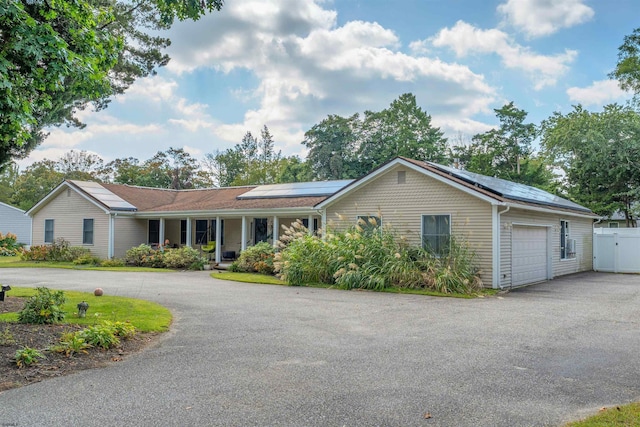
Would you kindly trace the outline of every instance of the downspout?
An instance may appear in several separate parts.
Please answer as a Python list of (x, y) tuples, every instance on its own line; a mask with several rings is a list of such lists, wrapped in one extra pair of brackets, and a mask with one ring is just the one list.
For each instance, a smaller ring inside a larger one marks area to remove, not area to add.
[(497, 213), (496, 217), (496, 222), (494, 225), (494, 231), (493, 235), (495, 240), (494, 243), (494, 260), (493, 264), (494, 272), (493, 276), (495, 285), (493, 287), (494, 289), (498, 288), (504, 291), (504, 288), (501, 284), (501, 219), (501, 215), (509, 211), (511, 206), (507, 206), (505, 210), (501, 211), (498, 211), (498, 205), (494, 205)]
[(595, 235), (595, 229), (596, 229), (595, 225), (598, 224), (603, 221), (604, 217), (600, 217), (598, 220), (593, 223), (592, 228), (592, 236), (591, 234), (592, 242), (592, 270), (595, 271), (595, 263), (597, 248), (596, 240)]

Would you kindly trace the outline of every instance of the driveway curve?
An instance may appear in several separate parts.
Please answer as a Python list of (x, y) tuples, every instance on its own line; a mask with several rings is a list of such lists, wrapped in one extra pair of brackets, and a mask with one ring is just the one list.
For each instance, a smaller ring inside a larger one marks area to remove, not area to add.
[(205, 272), (163, 273), (132, 273), (37, 269), (0, 269), (0, 283), (18, 286), (46, 286), (57, 289), (90, 291), (99, 286), (108, 294), (150, 299), (169, 307), (175, 315), (172, 330), (153, 348), (108, 367), (74, 374), (0, 393), (0, 426), (415, 426), (554, 426), (612, 404), (640, 400), (640, 276), (596, 273), (581, 273), (494, 297), (469, 300), (392, 294), (236, 283), (213, 279)]

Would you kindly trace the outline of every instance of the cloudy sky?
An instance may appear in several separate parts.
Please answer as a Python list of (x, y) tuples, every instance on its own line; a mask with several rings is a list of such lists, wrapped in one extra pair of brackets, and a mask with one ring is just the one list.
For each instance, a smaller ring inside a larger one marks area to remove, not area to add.
[(117, 97), (106, 110), (96, 113), (85, 110), (80, 117), (88, 124), (84, 130), (53, 128), (49, 137), (21, 166), (47, 158), (55, 160), (68, 150), (85, 150), (100, 155), (105, 161), (132, 156), (144, 161), (160, 150), (181, 146), (197, 158), (219, 149), (223, 150), (239, 143), (248, 130), (257, 136), (265, 123), (274, 135), (276, 146), (284, 155), (304, 155), (303, 133), (330, 114), (347, 115), (367, 110), (380, 111), (404, 92), (415, 93), (418, 103), (450, 139), (468, 138), (497, 124), (493, 110), (511, 101), (528, 112), (530, 121), (538, 123), (555, 111), (569, 112), (573, 103), (595, 110), (610, 102), (623, 102), (628, 98), (607, 75), (616, 64), (618, 46), (640, 23), (640, 2), (632, 0), (225, 0), (224, 9), (195, 22), (177, 23), (169, 32), (171, 62), (154, 77), (137, 81), (125, 95)]

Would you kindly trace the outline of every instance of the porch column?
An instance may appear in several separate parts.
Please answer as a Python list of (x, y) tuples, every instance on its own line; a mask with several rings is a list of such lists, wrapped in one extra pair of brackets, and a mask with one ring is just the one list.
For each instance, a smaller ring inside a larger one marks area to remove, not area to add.
[(273, 220), (273, 231), (272, 235), (273, 235), (272, 241), (273, 247), (276, 247), (279, 233), (278, 234), (279, 228), (279, 224), (278, 217), (274, 215)]
[(246, 216), (243, 215), (242, 218), (241, 242), (241, 251), (243, 251), (246, 249), (247, 235), (246, 230), (247, 232), (247, 225)]
[(309, 235), (313, 235), (313, 223), (314, 225), (313, 219), (313, 215), (310, 214), (308, 217), (308, 233)]
[(160, 218), (159, 223), (159, 241), (158, 243), (159, 247), (164, 247), (165, 237), (165, 220), (164, 218)]
[(191, 248), (192, 244), (192, 222), (190, 217), (187, 217), (186, 232), (186, 246)]
[(220, 264), (221, 260), (221, 219), (218, 215), (218, 217), (216, 217), (216, 237), (215, 258), (215, 262)]
[(325, 237), (327, 232), (326, 230), (327, 226), (326, 209), (323, 209), (321, 213), (321, 223), (322, 235), (323, 241)]

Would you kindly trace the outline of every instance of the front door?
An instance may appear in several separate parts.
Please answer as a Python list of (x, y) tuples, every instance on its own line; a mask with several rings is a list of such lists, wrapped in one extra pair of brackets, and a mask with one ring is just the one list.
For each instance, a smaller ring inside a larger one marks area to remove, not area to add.
[(268, 237), (267, 222), (267, 218), (254, 218), (254, 244), (262, 242), (266, 242)]

